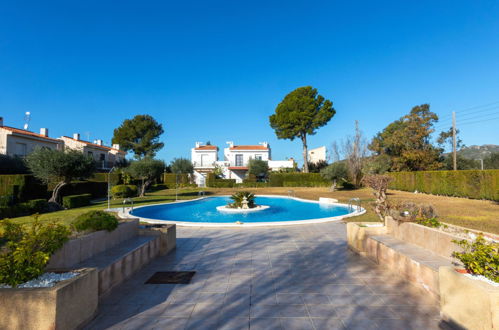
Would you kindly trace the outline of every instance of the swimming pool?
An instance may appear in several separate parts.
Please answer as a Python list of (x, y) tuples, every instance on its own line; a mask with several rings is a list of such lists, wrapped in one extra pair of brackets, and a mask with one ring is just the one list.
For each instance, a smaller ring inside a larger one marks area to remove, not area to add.
[(207, 197), (189, 201), (138, 207), (126, 214), (131, 217), (138, 217), (142, 221), (153, 223), (176, 223), (180, 225), (203, 226), (235, 226), (248, 225), (253, 226), (313, 223), (340, 220), (345, 217), (363, 214), (365, 210), (359, 207), (350, 208), (349, 205), (325, 203), (284, 196), (258, 196), (254, 199), (257, 205), (266, 205), (270, 207), (257, 212), (237, 213), (238, 214), (217, 211), (217, 206), (227, 205), (231, 201), (229, 196)]

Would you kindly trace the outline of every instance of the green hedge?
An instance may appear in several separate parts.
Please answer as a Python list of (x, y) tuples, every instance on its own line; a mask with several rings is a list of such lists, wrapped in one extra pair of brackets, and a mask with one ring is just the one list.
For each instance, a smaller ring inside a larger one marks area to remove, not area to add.
[(64, 186), (61, 190), (61, 195), (66, 196), (86, 194), (91, 194), (93, 198), (106, 197), (107, 195), (107, 189), (108, 187), (107, 182), (85, 181), (74, 181)]
[(111, 185), (117, 185), (121, 183), (121, 175), (118, 173), (110, 173), (112, 174), (106, 173), (94, 173), (94, 174), (89, 180), (89, 181), (100, 182), (108, 182), (108, 177), (110, 174), (110, 181)]
[(172, 173), (165, 173), (163, 176), (163, 183), (170, 189), (175, 188), (177, 183), (178, 183), (179, 186), (184, 185), (190, 184), (190, 180), (189, 175), (184, 173), (182, 174), (178, 174), (178, 179), (176, 174)]
[(48, 202), (44, 199), (37, 199), (33, 200), (30, 200), (26, 202), (13, 205), (9, 206), (0, 206), (0, 220), (6, 218), (12, 218), (16, 217), (29, 215), (37, 213), (42, 213), (48, 211)]
[(431, 194), (470, 198), (477, 199), (485, 199), (499, 201), (499, 170), (461, 170), (459, 171), (430, 171), (408, 172), (394, 172), (388, 173), (393, 179), (390, 184), (389, 188), (397, 190), (410, 191), (417, 191)]
[(138, 187), (135, 185), (116, 185), (111, 188), (111, 191), (113, 198), (124, 198), (133, 197), (137, 196), (138, 191)]
[(79, 195), (72, 195), (63, 197), (63, 207), (67, 209), (68, 209), (85, 206), (90, 204), (90, 199), (91, 201), (92, 195), (90, 194), (83, 194)]
[(321, 187), (330, 186), (331, 182), (323, 178), (320, 173), (270, 173), (269, 180), (269, 186), (274, 187)]
[(45, 198), (47, 197), (47, 186), (42, 183), (33, 176), (24, 174), (18, 174), (16, 175), (0, 175), (0, 196), (8, 196), (7, 198), (12, 200), (13, 203), (28, 201), (26, 200)]
[(236, 180), (234, 179), (217, 179), (214, 173), (208, 173), (206, 180), (206, 185), (207, 187), (218, 188), (231, 188), (235, 186), (236, 184)]

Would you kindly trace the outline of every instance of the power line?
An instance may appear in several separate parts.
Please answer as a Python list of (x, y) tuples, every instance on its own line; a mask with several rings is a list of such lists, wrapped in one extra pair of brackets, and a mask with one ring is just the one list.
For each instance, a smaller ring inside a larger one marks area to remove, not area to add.
[[(458, 114), (467, 114), (483, 112), (497, 108), (499, 105), (499, 101), (495, 101), (497, 102), (494, 102), (482, 105), (475, 106), (458, 110), (454, 111)], [(452, 115), (446, 115), (439, 118), (442, 120), (451, 120)], [(484, 109), (482, 108), (487, 108), (491, 106), (495, 106), (493, 108), (489, 109)], [(474, 110), (476, 109), (480, 109), (480, 110), (469, 112), (469, 110)]]
[(494, 117), (496, 118), (489, 118), (481, 120), (474, 121), (468, 122), (467, 122), (460, 124), (460, 126), (464, 126), (466, 125), (480, 123), (484, 122), (488, 122), (492, 120), (499, 120), (499, 117)]
[[(493, 107), (489, 109), (485, 109), (477, 111), (464, 114), (460, 115), (459, 118), (469, 119), (468, 117), (470, 116), (475, 117), (475, 114), (478, 113), (488, 112), (493, 111), (499, 109), (499, 106), (495, 107)], [(452, 119), (446, 119), (442, 120), (438, 120), (442, 123), (444, 123), (449, 121)], [(491, 114), (481, 114), (486, 116)], [(496, 113), (491, 113), (494, 114)]]

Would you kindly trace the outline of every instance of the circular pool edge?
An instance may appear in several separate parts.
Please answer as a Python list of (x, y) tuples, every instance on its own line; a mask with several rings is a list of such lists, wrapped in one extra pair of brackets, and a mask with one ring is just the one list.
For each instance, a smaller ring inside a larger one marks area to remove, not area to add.
[[(124, 212), (121, 210), (117, 213), (121, 218), (130, 219), (139, 219), (139, 221), (151, 224), (175, 224), (180, 226), (193, 227), (251, 227), (274, 226), (299, 225), (320, 223), (333, 222), (337, 222), (347, 218), (361, 215), (367, 212), (365, 208), (354, 206), (354, 211), (347, 214), (333, 217), (309, 219), (300, 220), (282, 221), (263, 222), (243, 223), (199, 222), (178, 221), (174, 220), (163, 220), (140, 217), (129, 213), (135, 209), (166, 204), (170, 205), (196, 201), (212, 197), (230, 197), (230, 195), (217, 195), (215, 196), (206, 196), (189, 200), (185, 200), (179, 201), (145, 205), (134, 207), (133, 210), (130, 208), (126, 208)], [(293, 199), (298, 201), (321, 204), (319, 201), (281, 195), (255, 195), (258, 197), (267, 197)], [(338, 203), (324, 203), (326, 204), (346, 207), (350, 206), (348, 204)]]

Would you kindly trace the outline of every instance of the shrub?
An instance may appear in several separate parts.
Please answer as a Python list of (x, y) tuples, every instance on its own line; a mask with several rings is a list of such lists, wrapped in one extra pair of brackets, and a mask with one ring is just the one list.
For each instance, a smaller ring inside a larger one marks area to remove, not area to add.
[(82, 194), (80, 195), (72, 195), (63, 197), (63, 207), (67, 209), (69, 209), (88, 205), (90, 204), (91, 194)]
[(253, 208), (256, 207), (255, 202), (255, 196), (251, 192), (243, 191), (244, 192), (239, 192), (235, 193), (230, 197), (233, 201), (233, 203), (226, 205), (230, 208), (240, 208), (242, 207), (244, 198), (247, 200), (248, 204), (247, 204), (249, 208)]
[(436, 217), (432, 217), (432, 218), (418, 220), (417, 222), (418, 224), (433, 228), (438, 228), (443, 227), (441, 226), (448, 227), (441, 223)]
[(168, 188), (166, 184), (155, 184), (151, 185), (151, 186), (149, 190), (152, 191), (156, 191), (168, 189)]
[(462, 170), (458, 171), (430, 171), (408, 172), (392, 172), (387, 174), (393, 178), (390, 184), (389, 188), (398, 190), (409, 191), (416, 191), (432, 194), (479, 199), (486, 199), (499, 201), (499, 170)]
[(9, 221), (4, 221), (0, 224), (3, 228), (3, 238), (6, 242), (0, 254), (0, 283), (9, 285), (15, 287), (23, 283), (33, 279), (43, 274), (45, 268), (52, 254), (63, 246), (63, 245), (69, 238), (70, 230), (63, 225), (54, 223), (40, 223), (36, 217), (35, 222), (30, 226), (23, 226), (19, 224), (15, 224)]
[(42, 183), (31, 175), (0, 175), (0, 196), (11, 196), (13, 203), (22, 202), (32, 199), (43, 198), (47, 197), (47, 185)]
[(482, 275), (491, 280), (499, 283), (499, 243), (495, 242), (487, 242), (483, 236), (484, 235), (479, 235), (472, 243), (466, 240), (455, 240), (453, 241), (465, 251), (462, 252), (453, 252), (452, 256), (460, 260), (466, 270), (473, 274)]
[(115, 198), (124, 198), (133, 197), (137, 196), (138, 190), (137, 186), (133, 185), (116, 185), (111, 188), (111, 193), (114, 199)]
[(80, 215), (76, 218), (73, 224), (74, 228), (78, 231), (94, 231), (105, 230), (112, 231), (118, 227), (118, 221), (114, 215), (101, 211), (90, 211)]
[(180, 185), (181, 184), (188, 184), (190, 183), (190, 179), (188, 174), (184, 173), (180, 174), (168, 173), (164, 173), (163, 176), (163, 181), (167, 186), (169, 189), (175, 188), (177, 183)]
[(330, 181), (324, 178), (318, 173), (278, 173), (272, 172), (269, 176), (269, 186), (276, 187), (325, 187), (330, 185)]
[(31, 213), (41, 213), (46, 212), (48, 208), (48, 204), (47, 200), (43, 199), (33, 199), (35, 200), (30, 200), (25, 203), (29, 209)]

